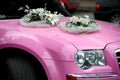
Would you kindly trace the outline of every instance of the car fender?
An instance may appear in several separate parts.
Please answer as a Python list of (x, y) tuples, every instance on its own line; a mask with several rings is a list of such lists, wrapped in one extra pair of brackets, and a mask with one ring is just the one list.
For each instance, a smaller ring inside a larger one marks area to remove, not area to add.
[[(33, 34), (23, 33), (20, 32), (15, 30), (7, 30), (9, 31), (5, 31), (7, 32), (3, 34), (2, 32), (2, 35), (0, 37), (0, 49), (7, 48), (16, 48), (24, 50), (33, 55), (42, 65), (45, 70), (46, 73), (49, 79), (52, 80), (58, 77), (60, 78), (58, 79), (62, 80), (61, 79), (60, 77), (63, 76), (59, 74), (61, 74), (61, 71), (59, 71), (59, 67), (63, 64), (60, 64), (58, 67), (58, 63), (59, 62), (62, 63), (64, 60), (63, 61), (59, 61), (57, 60), (61, 59), (59, 58), (66, 57), (64, 53), (64, 55), (59, 53), (63, 53), (71, 51), (67, 49), (73, 49), (75, 52), (75, 49), (73, 45), (68, 44), (67, 46), (62, 46), (64, 45), (58, 42), (53, 41), (55, 40), (49, 40), (49, 39), (47, 40), (46, 38), (42, 37), (39, 36), (39, 37)], [(49, 70), (50, 65), (55, 68), (52, 68), (57, 70), (58, 71), (53, 71)], [(56, 74), (57, 77), (54, 76), (53, 78), (51, 74)], [(53, 43), (57, 44), (51, 47), (52, 43)], [(64, 71), (63, 69), (62, 73)], [(47, 42), (49, 43), (46, 43)], [(50, 46), (47, 46), (48, 45)]]

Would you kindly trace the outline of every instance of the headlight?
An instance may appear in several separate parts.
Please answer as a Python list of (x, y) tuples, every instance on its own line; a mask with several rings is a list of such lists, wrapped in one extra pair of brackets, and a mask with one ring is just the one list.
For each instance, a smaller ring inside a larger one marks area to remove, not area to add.
[(103, 50), (80, 50), (82, 51), (78, 51), (75, 55), (75, 61), (79, 68), (80, 67), (82, 69), (87, 69), (91, 67), (92, 66), (101, 66), (105, 65), (105, 60), (103, 52)]

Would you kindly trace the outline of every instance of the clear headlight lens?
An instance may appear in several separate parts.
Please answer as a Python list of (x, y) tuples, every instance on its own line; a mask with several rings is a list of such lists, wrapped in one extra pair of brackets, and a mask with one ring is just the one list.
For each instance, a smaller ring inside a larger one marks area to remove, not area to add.
[(75, 55), (75, 61), (79, 68), (80, 67), (82, 69), (87, 69), (91, 67), (92, 66), (101, 66), (105, 65), (105, 60), (103, 52), (103, 50), (80, 50), (82, 51), (78, 51)]

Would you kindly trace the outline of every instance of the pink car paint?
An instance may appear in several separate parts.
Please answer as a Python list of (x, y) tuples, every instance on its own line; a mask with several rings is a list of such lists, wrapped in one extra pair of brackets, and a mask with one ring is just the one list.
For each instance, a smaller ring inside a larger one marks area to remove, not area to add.
[[(62, 29), (59, 29), (57, 25), (53, 27), (46, 28), (30, 27), (21, 26), (19, 23), (19, 19), (13, 19), (9, 20), (0, 20), (0, 49), (11, 47), (16, 48), (18, 48), (26, 51), (33, 55), (42, 65), (47, 75), (48, 79), (49, 80), (120, 80), (120, 66), (118, 66), (118, 63), (115, 50), (120, 49), (120, 25), (109, 23), (108, 22), (96, 21), (99, 26), (100, 24), (101, 29), (100, 30), (95, 32), (89, 33), (72, 34), (61, 30)], [(83, 70), (76, 65), (74, 58), (78, 48), (79, 50), (92, 49), (102, 49), (104, 52), (105, 59), (106, 61), (106, 65), (104, 66), (92, 66), (91, 68), (84, 70)], [(65, 21), (69, 18), (62, 18), (58, 23), (58, 25), (61, 21)], [(99, 76), (97, 77), (91, 77), (91, 75), (97, 75)], [(101, 75), (102, 75), (102, 77), (98, 77)], [(77, 50), (76, 48), (77, 46)], [(87, 78), (86, 76), (87, 74)]]

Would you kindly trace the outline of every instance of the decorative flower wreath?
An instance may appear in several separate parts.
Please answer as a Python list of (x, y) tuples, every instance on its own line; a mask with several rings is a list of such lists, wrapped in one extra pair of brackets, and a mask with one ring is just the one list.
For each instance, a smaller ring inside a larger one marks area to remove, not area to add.
[(31, 9), (30, 10), (28, 6), (26, 6), (27, 9), (23, 10), (28, 13), (20, 19), (20, 24), (25, 26), (29, 26), (42, 27), (48, 27), (56, 25), (59, 19), (63, 17), (65, 17), (60, 13), (56, 12), (52, 13), (49, 11), (43, 8)]
[(83, 15), (85, 16), (81, 17), (80, 18), (75, 16), (71, 17), (70, 18), (67, 22), (61, 22), (58, 27), (63, 30), (71, 33), (76, 33), (87, 32), (91, 32), (99, 30), (100, 28), (96, 23), (96, 22), (90, 19), (88, 15)]

